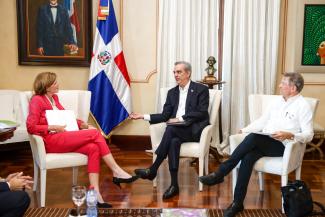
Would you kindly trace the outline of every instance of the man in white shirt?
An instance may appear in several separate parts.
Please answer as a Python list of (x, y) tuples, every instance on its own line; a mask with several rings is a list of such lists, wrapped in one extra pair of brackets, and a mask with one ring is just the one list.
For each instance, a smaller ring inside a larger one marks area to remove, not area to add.
[(181, 61), (175, 63), (174, 72), (175, 79), (178, 85), (170, 90), (169, 89), (162, 113), (160, 114), (143, 115), (138, 113), (132, 113), (129, 118), (136, 119), (143, 119), (148, 121), (152, 124), (163, 122), (167, 122), (167, 126), (161, 142), (155, 152), (158, 155), (155, 161), (148, 169), (136, 169), (135, 172), (140, 178), (152, 180), (156, 177), (157, 171), (160, 165), (168, 155), (169, 170), (171, 175), (171, 185), (163, 195), (163, 199), (168, 199), (178, 194), (179, 194), (178, 180), (177, 179), (179, 162), (180, 146), (183, 142), (198, 142), (203, 128), (209, 124), (209, 116), (208, 112), (209, 100), (209, 92), (207, 87), (201, 84), (190, 81), (191, 71), (191, 65), (187, 62)]
[[(276, 157), (283, 156), (285, 145), (288, 141), (292, 140), (303, 143), (311, 141), (313, 136), (313, 124), (312, 120), (313, 116), (312, 110), (310, 106), (300, 93), (304, 85), (303, 77), (298, 73), (285, 73), (279, 86), (282, 97), (275, 101), (261, 117), (244, 128), (240, 130), (240, 133), (250, 133), (234, 151), (229, 159), (221, 164), (217, 171), (208, 175), (198, 178), (202, 183), (208, 185), (214, 185), (223, 182), (225, 176), (230, 173), (235, 166), (241, 161), (238, 177), (234, 194), (234, 200), (230, 206), (224, 212), (224, 217), (232, 217), (244, 209), (243, 204), (252, 170), (256, 161), (264, 156)], [(260, 135), (253, 132), (262, 132), (270, 135)]]

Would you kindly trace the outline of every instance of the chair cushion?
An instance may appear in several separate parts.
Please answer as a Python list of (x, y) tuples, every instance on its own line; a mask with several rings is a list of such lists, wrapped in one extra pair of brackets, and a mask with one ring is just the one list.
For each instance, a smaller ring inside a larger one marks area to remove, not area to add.
[(200, 147), (200, 143), (194, 142), (184, 142), (186, 143), (182, 143), (180, 152), (180, 156), (185, 157), (200, 157), (200, 155), (202, 151)]
[(265, 172), (273, 174), (282, 175), (282, 168), (283, 158), (281, 157), (262, 157), (262, 158), (258, 160), (255, 164), (254, 169), (260, 172)]
[(58, 168), (71, 167), (78, 166), (87, 165), (88, 159), (86, 155), (78, 153), (48, 153), (50, 154), (46, 154), (46, 169), (53, 169)]

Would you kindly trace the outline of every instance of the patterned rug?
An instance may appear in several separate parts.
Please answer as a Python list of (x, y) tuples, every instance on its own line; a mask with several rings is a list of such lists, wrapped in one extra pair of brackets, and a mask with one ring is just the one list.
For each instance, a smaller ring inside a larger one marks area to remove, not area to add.
[[(163, 210), (161, 209), (152, 209), (100, 209), (98, 217), (156, 217), (160, 217)], [(29, 208), (25, 214), (25, 217), (68, 217), (71, 209), (65, 208)], [(285, 217), (285, 215), (281, 213), (281, 210), (275, 209), (247, 209), (237, 215), (237, 217)], [(222, 210), (208, 209), (207, 212), (207, 217), (223, 217)]]

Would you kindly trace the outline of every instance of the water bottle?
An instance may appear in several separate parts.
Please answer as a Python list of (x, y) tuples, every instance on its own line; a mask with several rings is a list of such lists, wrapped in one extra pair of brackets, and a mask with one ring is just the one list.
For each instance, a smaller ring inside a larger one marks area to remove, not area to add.
[(86, 199), (87, 203), (87, 217), (96, 217), (98, 216), (97, 207), (97, 193), (93, 186), (90, 186), (88, 192), (87, 190), (87, 195)]

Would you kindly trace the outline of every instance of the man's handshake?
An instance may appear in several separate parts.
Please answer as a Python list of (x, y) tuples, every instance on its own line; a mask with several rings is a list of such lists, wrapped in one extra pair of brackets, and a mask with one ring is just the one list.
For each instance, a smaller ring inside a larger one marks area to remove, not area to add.
[(133, 120), (144, 119), (144, 118), (143, 114), (137, 113), (132, 112), (129, 117), (129, 118)]

